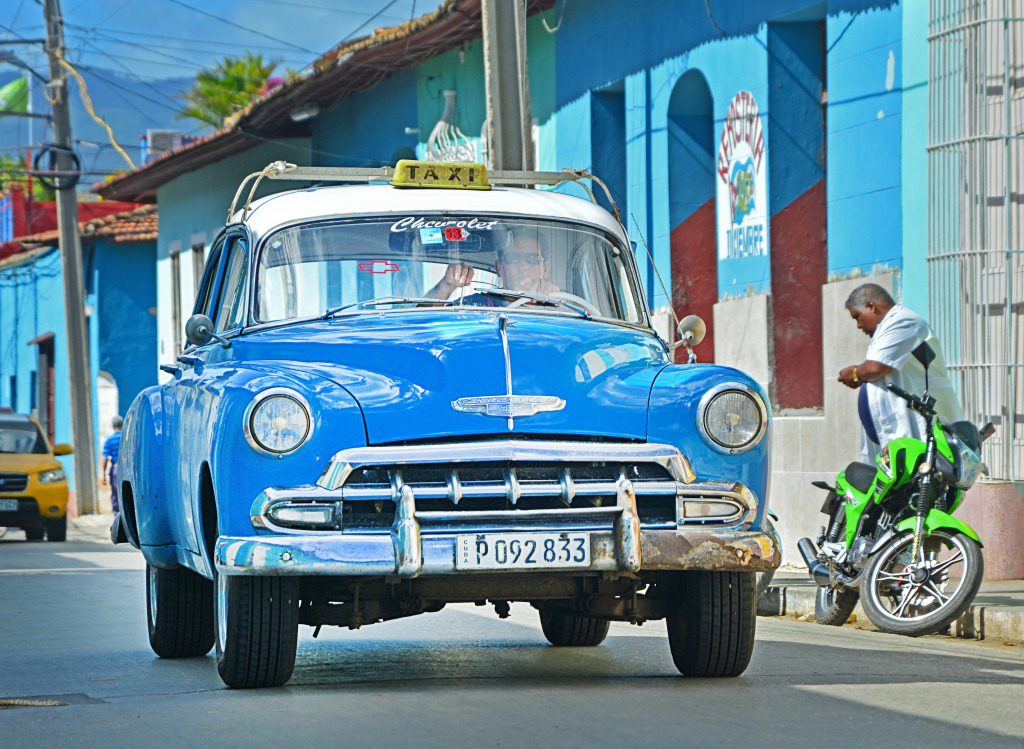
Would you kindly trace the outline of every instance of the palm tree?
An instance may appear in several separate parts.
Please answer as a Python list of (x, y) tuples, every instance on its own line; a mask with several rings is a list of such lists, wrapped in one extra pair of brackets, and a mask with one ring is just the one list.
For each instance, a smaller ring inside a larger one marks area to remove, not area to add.
[(195, 85), (181, 96), (188, 104), (177, 119), (193, 118), (218, 128), (222, 127), (224, 118), (247, 104), (264, 89), (271, 72), (278, 66), (279, 61), (269, 61), (264, 63), (262, 54), (246, 52), (242, 58), (227, 57), (213, 68), (200, 71), (197, 75)]

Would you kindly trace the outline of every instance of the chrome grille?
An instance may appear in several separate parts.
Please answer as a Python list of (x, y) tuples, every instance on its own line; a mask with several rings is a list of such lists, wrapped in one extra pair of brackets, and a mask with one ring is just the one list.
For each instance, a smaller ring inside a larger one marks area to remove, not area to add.
[[(352, 471), (341, 489), (343, 504), (342, 527), (349, 529), (389, 527), (394, 517), (395, 503), (400, 487), (407, 486), (413, 491), (417, 517), (424, 521), (469, 519), (479, 514), (516, 513), (531, 511), (573, 512), (609, 508), (615, 512), (618, 483), (623, 477), (633, 484), (641, 524), (675, 524), (677, 483), (662, 465), (610, 462), (592, 463), (531, 462), (519, 463), (505, 461), (459, 465), (365, 466)], [(589, 522), (606, 513), (590, 512)]]
[(0, 493), (9, 493), (22, 492), (27, 488), (28, 480), (28, 475), (19, 473), (0, 473)]

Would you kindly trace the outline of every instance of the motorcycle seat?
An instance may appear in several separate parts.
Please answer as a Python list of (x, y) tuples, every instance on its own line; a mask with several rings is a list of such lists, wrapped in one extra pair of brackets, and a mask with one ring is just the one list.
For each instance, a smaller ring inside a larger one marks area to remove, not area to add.
[(860, 492), (865, 493), (869, 490), (874, 481), (876, 474), (876, 467), (871, 464), (860, 462), (854, 462), (849, 464), (845, 470), (845, 478), (849, 484)]

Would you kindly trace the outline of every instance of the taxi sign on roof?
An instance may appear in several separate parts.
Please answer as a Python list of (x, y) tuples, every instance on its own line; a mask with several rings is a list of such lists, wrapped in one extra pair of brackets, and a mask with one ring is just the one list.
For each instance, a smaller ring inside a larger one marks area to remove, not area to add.
[(486, 190), (491, 189), (488, 181), (486, 169), (481, 163), (450, 163), (408, 160), (398, 160), (390, 185), (398, 187), (426, 187)]

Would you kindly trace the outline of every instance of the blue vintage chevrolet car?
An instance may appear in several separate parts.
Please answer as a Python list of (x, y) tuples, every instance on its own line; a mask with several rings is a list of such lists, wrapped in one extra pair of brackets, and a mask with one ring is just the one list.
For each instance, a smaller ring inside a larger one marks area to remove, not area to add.
[[(298, 626), (356, 626), (440, 610), (449, 602), (489, 602), (505, 617), (511, 601), (526, 601), (538, 610), (543, 632), (554, 646), (597, 646), (613, 621), (667, 620), (673, 662), (687, 676), (734, 676), (744, 671), (752, 653), (755, 624), (755, 572), (774, 570), (782, 560), (778, 539), (767, 520), (771, 438), (766, 394), (747, 374), (720, 365), (674, 364), (669, 348), (652, 330), (629, 239), (617, 219), (593, 202), (552, 191), (506, 186), (579, 180), (581, 173), (486, 173), (482, 166), (401, 162), (394, 170), (301, 169), (278, 161), (255, 178), (382, 182), (391, 184), (330, 185), (279, 193), (235, 208), (214, 243), (186, 333), (190, 345), (168, 370), (170, 381), (139, 394), (125, 419), (120, 468), (122, 507), (111, 534), (141, 549), (147, 562), (149, 640), (156, 654), (167, 658), (204, 656), (215, 645), (220, 676), (230, 687), (280, 686), (294, 670)], [(684, 321), (680, 329), (687, 347), (702, 335), (700, 321)]]

